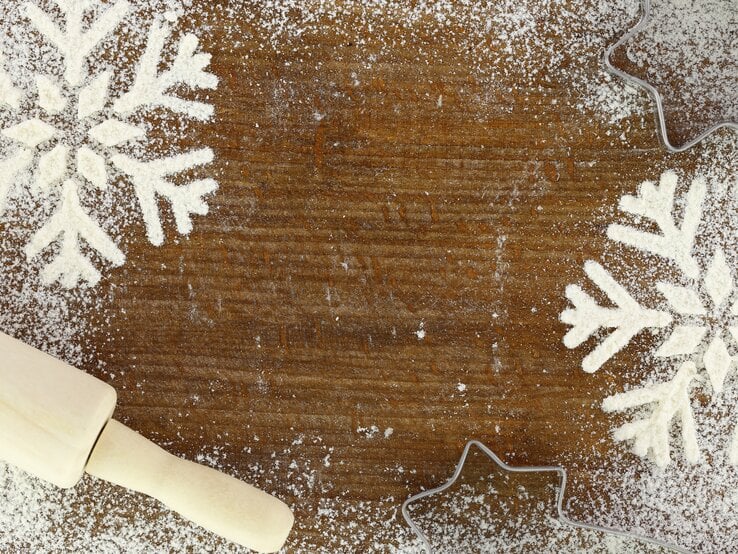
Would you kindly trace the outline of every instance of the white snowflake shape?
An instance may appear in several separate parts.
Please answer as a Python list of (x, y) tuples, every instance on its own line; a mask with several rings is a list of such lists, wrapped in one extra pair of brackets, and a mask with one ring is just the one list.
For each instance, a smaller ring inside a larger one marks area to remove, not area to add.
[[(582, 367), (587, 372), (595, 372), (643, 330), (665, 328), (670, 330), (667, 337), (654, 353), (655, 358), (674, 358), (676, 370), (672, 380), (608, 397), (603, 403), (603, 409), (609, 412), (641, 407), (651, 410), (648, 416), (627, 423), (616, 430), (613, 437), (620, 441), (633, 440), (634, 452), (642, 457), (651, 454), (658, 465), (665, 466), (670, 462), (669, 436), (676, 419), (680, 425), (685, 458), (692, 463), (699, 461), (700, 453), (690, 394), (695, 386), (708, 389), (714, 395), (720, 395), (735, 360), (730, 352), (732, 339), (738, 342), (738, 302), (735, 298), (736, 285), (724, 252), (720, 247), (716, 247), (707, 266), (703, 270), (694, 254), (695, 240), (700, 223), (707, 189), (704, 179), (694, 179), (685, 197), (680, 226), (675, 220), (675, 195), (678, 179), (674, 172), (664, 172), (659, 183), (643, 182), (637, 196), (623, 196), (619, 209), (636, 217), (638, 225), (651, 224), (656, 233), (633, 226), (614, 224), (607, 229), (609, 239), (674, 262), (691, 286), (658, 281), (654, 287), (666, 301), (669, 310), (644, 307), (596, 261), (586, 261), (584, 268), (588, 277), (610, 300), (612, 306), (601, 306), (578, 285), (568, 285), (566, 295), (574, 307), (561, 313), (561, 321), (572, 327), (564, 338), (564, 345), (573, 349), (604, 330), (612, 330), (583, 360)], [(731, 464), (738, 465), (738, 427), (727, 454)]]
[[(80, 204), (80, 192), (89, 185), (105, 191), (114, 175), (124, 174), (132, 186), (145, 223), (148, 239), (153, 245), (162, 245), (164, 238), (157, 197), (165, 198), (171, 205), (178, 232), (187, 235), (192, 229), (191, 214), (207, 214), (208, 207), (202, 198), (218, 189), (214, 179), (195, 180), (185, 185), (176, 185), (170, 181), (170, 176), (213, 161), (211, 148), (201, 148), (170, 157), (141, 161), (120, 152), (118, 148), (134, 140), (146, 141), (146, 131), (126, 120), (138, 110), (165, 108), (184, 118), (207, 120), (214, 113), (211, 105), (181, 98), (169, 92), (175, 87), (187, 86), (191, 89), (215, 89), (218, 78), (206, 71), (211, 55), (197, 52), (199, 41), (193, 34), (186, 34), (180, 39), (174, 59), (165, 71), (160, 71), (164, 48), (171, 33), (171, 25), (164, 20), (152, 22), (148, 33), (145, 50), (138, 61), (133, 82), (128, 90), (115, 97), (110, 92), (111, 70), (88, 76), (85, 64), (103, 40), (117, 29), (132, 7), (127, 0), (118, 0), (105, 10), (103, 3), (91, 0), (55, 0), (65, 21), (59, 22), (32, 2), (25, 2), (24, 9), (28, 20), (46, 42), (58, 50), (64, 61), (64, 76), (34, 74), (40, 116), (30, 117), (2, 130), (2, 135), (14, 145), (14, 151), (0, 162), (0, 212), (4, 211), (13, 195), (16, 178), (22, 172), (33, 171), (33, 195), (49, 195), (53, 187), (62, 187), (55, 212), (30, 240), (25, 249), (28, 260), (33, 259), (54, 244), (58, 244), (54, 259), (45, 266), (40, 278), (47, 285), (59, 280), (64, 287), (97, 284), (102, 276), (81, 248), (81, 241), (114, 266), (124, 264), (125, 256), (118, 246)], [(25, 94), (16, 87), (6, 69), (0, 69), (0, 103), (22, 118), (20, 107)], [(104, 10), (95, 21), (86, 26), (86, 17), (92, 7)], [(63, 128), (56, 127), (53, 121), (65, 121)], [(0, 68), (5, 64), (0, 53)]]

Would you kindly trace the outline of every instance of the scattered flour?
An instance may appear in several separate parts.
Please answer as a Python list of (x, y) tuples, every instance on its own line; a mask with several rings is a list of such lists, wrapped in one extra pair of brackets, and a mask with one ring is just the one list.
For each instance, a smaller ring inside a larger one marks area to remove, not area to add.
[[(590, 371), (617, 372), (629, 381), (628, 390), (604, 398), (603, 410), (624, 413), (621, 417), (609, 416), (618, 423), (612, 437), (626, 447), (615, 454), (611, 452), (570, 462), (602, 486), (596, 494), (583, 490), (572, 492), (570, 507), (594, 523), (625, 528), (674, 543), (696, 552), (734, 551), (738, 546), (738, 528), (733, 517), (738, 487), (735, 405), (738, 401), (736, 382), (736, 276), (738, 219), (735, 168), (738, 161), (738, 137), (727, 132), (709, 140), (701, 148), (694, 173), (664, 171), (659, 180), (622, 198), (617, 219), (607, 230), (613, 243), (608, 270), (597, 262), (588, 262), (584, 269), (593, 284), (610, 298), (603, 308), (578, 285), (566, 289), (573, 306), (561, 315), (571, 327), (566, 346), (577, 347), (586, 336), (596, 337), (593, 350), (584, 358), (583, 367)], [(644, 334), (651, 335), (647, 340), (630, 340)], [(643, 458), (636, 462), (627, 449)], [(627, 324), (622, 318), (624, 309), (629, 313)], [(583, 315), (593, 318), (587, 324)]]
[(410, 515), (423, 532), (436, 553), (481, 552), (486, 553), (507, 552), (541, 554), (577, 553), (582, 554), (620, 554), (671, 553), (665, 548), (639, 539), (612, 534), (599, 530), (578, 528), (557, 517), (555, 502), (560, 489), (558, 479), (550, 474), (518, 474), (505, 472), (473, 448), (460, 475), (450, 488), (412, 503), (409, 508)]
[(730, 121), (738, 122), (738, 61), (735, 30), (738, 26), (738, 3), (721, 0), (702, 0), (698, 2), (687, 2), (683, 0), (653, 0), (651, 4), (651, 16), (647, 27), (621, 47), (622, 51), (614, 56), (619, 66), (644, 79), (655, 87), (664, 99), (667, 126), (670, 137), (678, 143), (683, 143), (714, 124)]
[[(229, 35), (227, 48), (237, 51), (247, 66), (252, 58), (246, 46), (289, 57), (294, 67), (319, 64), (316, 44), (327, 28), (349, 47), (334, 49), (334, 62), (356, 64), (355, 86), (371, 80), (377, 70), (400, 61), (396, 55), (399, 40), (417, 43), (415, 66), (443, 63), (451, 74), (471, 75), (484, 91), (473, 99), (481, 120), (488, 114), (509, 114), (513, 111), (512, 91), (543, 95), (551, 85), (564, 87), (569, 96), (551, 110), (583, 112), (619, 141), (626, 140), (631, 130), (652, 124), (646, 95), (610, 78), (599, 66), (602, 50), (636, 19), (638, 1), (563, 3), (556, 0), (449, 1), (423, 0), (408, 3), (384, 1), (263, 0), (213, 3), (210, 8), (224, 21), (245, 21), (256, 30), (253, 37)], [(738, 476), (725, 459), (733, 422), (729, 416), (738, 400), (728, 372), (722, 395), (708, 406), (693, 406), (696, 421), (717, 420), (716, 426), (699, 429), (700, 464), (691, 464), (681, 455), (662, 468), (604, 444), (601, 457), (571, 460), (569, 465), (596, 477), (599, 488), (574, 490), (568, 503), (573, 511), (589, 514), (593, 522), (675, 540), (697, 551), (737, 550), (738, 534), (734, 519)], [(88, 478), (74, 491), (57, 491), (11, 468), (0, 465), (0, 552), (63, 552), (238, 552), (140, 496), (122, 495), (120, 490)], [(97, 287), (66, 292), (45, 286), (39, 279), (48, 263), (43, 254), (27, 260), (19, 254), (34, 232), (52, 217), (60, 194), (51, 202), (30, 193), (36, 177), (22, 171), (15, 182), (14, 209), (5, 212), (0, 244), (5, 274), (0, 283), (0, 328), (74, 364), (92, 366), (91, 335), (114, 334), (109, 314), (116, 292), (102, 279)], [(241, 473), (229, 466), (225, 450), (202, 451), (202, 460), (280, 494), (291, 494), (298, 509), (319, 516), (318, 530), (298, 521), (289, 552), (354, 552), (360, 547), (378, 552), (420, 553), (420, 546), (398, 513), (405, 495), (371, 502), (352, 500), (348, 491), (337, 490), (326, 471), (341, 466), (341, 458), (319, 439), (299, 435), (264, 464), (256, 463)], [(33, 49), (39, 38), (27, 25), (15, 25), (22, 2), (0, 5), (4, 60), (0, 66), (12, 79), (0, 77), (0, 94), (8, 104), (2, 113), (10, 117), (25, 106), (21, 91), (39, 92), (39, 108), (60, 109), (66, 85), (37, 78), (41, 68), (61, 69), (66, 66), (53, 48)], [(105, 182), (100, 164), (80, 146), (85, 135), (74, 136), (65, 125), (62, 129), (82, 154), (68, 157), (90, 185), (91, 198), (79, 205), (94, 213), (96, 223), (118, 248), (125, 251), (127, 224), (144, 224), (153, 243), (161, 241), (161, 231), (114, 186), (98, 196), (97, 187)], [(109, 90), (129, 90), (150, 29), (151, 14), (185, 14), (191, 3), (186, 0), (133, 1), (134, 10), (122, 25), (133, 41), (132, 48), (100, 66), (112, 72)], [(470, 528), (489, 531), (489, 513), (467, 516), (462, 527), (458, 516), (478, 504), (479, 491), (464, 490), (449, 500), (446, 509), (427, 511), (444, 544), (459, 545)], [(707, 145), (695, 175), (703, 175), (710, 193), (734, 189), (738, 146), (733, 138), (720, 137)], [(107, 125), (94, 133), (104, 147), (118, 138), (131, 137), (127, 158), (146, 159), (153, 155), (177, 165), (178, 146), (159, 139), (137, 147), (136, 128), (147, 132), (150, 121), (132, 116), (125, 127)], [(285, 76), (263, 93), (276, 114), (300, 103), (295, 80)], [(736, 267), (728, 229), (716, 211), (708, 211), (702, 221), (714, 222), (729, 266)], [(387, 470), (388, 478), (402, 485), (407, 495), (418, 491), (412, 477), (417, 470), (399, 462)], [(18, 128), (4, 141), (28, 146), (43, 137), (43, 128)], [(526, 541), (532, 552), (551, 536), (550, 531), (514, 538)], [(553, 534), (564, 551), (572, 551), (577, 540), (565, 529)], [(625, 267), (619, 277), (625, 285), (642, 284), (643, 274)], [(194, 122), (164, 122), (178, 140)], [(436, 110), (447, 109), (450, 91), (428, 99)], [(90, 100), (101, 98), (102, 81), (95, 81), (83, 93)], [(208, 107), (188, 105), (188, 119), (207, 117)], [(708, 263), (715, 246), (707, 240), (697, 263)], [(141, 168), (119, 157), (125, 173), (141, 174)], [(674, 365), (653, 363), (646, 370), (670, 372)], [(309, 112), (314, 120), (328, 118), (328, 107)], [(169, 42), (164, 51), (169, 60), (175, 58), (177, 42)], [(28, 164), (27, 155), (12, 160), (9, 170)], [(52, 169), (62, 157), (59, 150), (44, 165)], [(378, 426), (357, 429), (358, 434), (380, 434)], [(107, 268), (120, 260), (109, 247)], [(144, 86), (145, 95), (161, 93), (161, 87)], [(492, 537), (489, 550), (509, 546)], [(317, 452), (309, 457), (303, 451), (308, 442)], [(38, 0), (42, 9), (56, 10), (50, 2)], [(644, 368), (628, 370), (642, 379)], [(202, 155), (196, 163), (208, 163), (211, 157)], [(204, 211), (188, 201), (186, 208)], [(202, 84), (215, 84), (204, 75)], [(160, 39), (165, 23), (155, 33)], [(404, 21), (399, 33), (395, 22)]]
[[(354, 75), (355, 85), (372, 80), (375, 69), (383, 64), (396, 62), (397, 48), (411, 43), (418, 46), (413, 62), (420, 66), (441, 63), (451, 75), (471, 73), (484, 92), (475, 100), (480, 114), (511, 111), (512, 103), (500, 101), (514, 93), (537, 94), (547, 89), (552, 82), (564, 85), (571, 91), (571, 107), (584, 111), (608, 124), (629, 126), (634, 122), (641, 124), (648, 111), (645, 94), (614, 79), (599, 67), (603, 50), (636, 21), (639, 10), (639, 0), (604, 2), (588, 1), (572, 6), (558, 0), (457, 0), (422, 0), (408, 3), (384, 0), (335, 2), (316, 0), (271, 0), (245, 2), (252, 9), (238, 12), (260, 30), (264, 43), (259, 47), (290, 55), (289, 66), (314, 63), (313, 39), (323, 36), (326, 27), (349, 48), (337, 48), (332, 58), (334, 62), (357, 63), (360, 67)], [(284, 110), (290, 104), (292, 83), (284, 80), (274, 98)], [(437, 108), (445, 106), (442, 94), (434, 102)], [(234, 10), (224, 7), (224, 14), (235, 16)], [(403, 29), (396, 28), (395, 21), (403, 21)]]
[(358, 427), (356, 431), (364, 437), (368, 439), (374, 438), (380, 431), (379, 427), (375, 425), (372, 425), (368, 427)]
[[(0, 213), (15, 210), (3, 218), (10, 227), (15, 216), (25, 216), (32, 229), (24, 250), (27, 260), (43, 259), (40, 280), (46, 286), (59, 281), (65, 288), (98, 284), (102, 276), (92, 260), (99, 258), (110, 266), (121, 266), (126, 259), (115, 240), (123, 223), (119, 214), (109, 212), (109, 204), (122, 203), (125, 217), (135, 210), (130, 200), (121, 199), (120, 176), (127, 180), (127, 195), (135, 197), (151, 244), (161, 245), (164, 239), (158, 198), (169, 200), (179, 234), (187, 235), (192, 227), (191, 215), (208, 213), (203, 198), (218, 188), (214, 179), (203, 179), (176, 186), (171, 177), (212, 161), (213, 151), (206, 147), (159, 158), (149, 148), (147, 136), (153, 125), (144, 121), (144, 115), (162, 107), (178, 117), (205, 121), (213, 116), (213, 105), (176, 96), (171, 89), (184, 86), (192, 90), (216, 88), (219, 79), (206, 71), (211, 56), (198, 52), (199, 39), (191, 32), (180, 36), (176, 49), (170, 47), (173, 24), (149, 12), (149, 17), (126, 0), (117, 0), (109, 5), (91, 1), (78, 2), (57, 0), (57, 10), (30, 2), (6, 3), (0, 12), (5, 29), (0, 44), (3, 85), (0, 90), (3, 159), (0, 163)], [(135, 44), (110, 46), (120, 31), (136, 31), (146, 47), (137, 54)], [(133, 70), (133, 76), (127, 84), (115, 75)], [(100, 52), (104, 46), (104, 54), (119, 52), (117, 59), (107, 60)], [(164, 72), (159, 66), (168, 57), (173, 58)], [(92, 22), (83, 25), (90, 14)]]

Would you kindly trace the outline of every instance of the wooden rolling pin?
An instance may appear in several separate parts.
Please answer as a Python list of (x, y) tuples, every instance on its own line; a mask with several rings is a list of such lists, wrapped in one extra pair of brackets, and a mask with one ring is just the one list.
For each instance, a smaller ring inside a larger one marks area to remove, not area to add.
[(215, 470), (175, 457), (124, 425), (111, 419), (116, 403), (116, 392), (112, 387), (73, 367), (0, 332), (0, 459), (65, 489), (77, 485), (84, 472), (153, 497), (191, 521), (229, 540), (260, 552), (276, 552), (283, 546), (293, 524), (293, 516), (287, 505), (261, 490)]

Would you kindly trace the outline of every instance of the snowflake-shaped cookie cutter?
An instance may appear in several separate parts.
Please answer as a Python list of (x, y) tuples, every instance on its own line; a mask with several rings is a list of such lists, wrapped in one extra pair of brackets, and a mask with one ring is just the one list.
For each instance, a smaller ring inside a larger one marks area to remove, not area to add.
[(615, 51), (646, 28), (651, 20), (651, 0), (641, 0), (641, 17), (637, 24), (628, 31), (616, 42), (607, 48), (604, 55), (604, 65), (609, 72), (635, 87), (645, 89), (653, 99), (656, 105), (657, 125), (661, 142), (669, 152), (676, 153), (686, 151), (700, 142), (714, 132), (722, 128), (729, 128), (738, 130), (738, 122), (728, 120), (718, 122), (710, 126), (695, 137), (681, 145), (674, 145), (669, 138), (662, 96), (655, 87), (646, 81), (616, 67), (612, 62), (612, 56)]
[(574, 521), (567, 516), (563, 507), (567, 478), (566, 469), (560, 466), (512, 466), (507, 464), (485, 445), (477, 440), (470, 440), (465, 446), (460, 459), (451, 477), (443, 484), (437, 487), (420, 492), (406, 499), (402, 506), (402, 514), (405, 520), (420, 541), (427, 554), (435, 554), (429, 539), (410, 515), (410, 506), (414, 503), (431, 496), (442, 493), (454, 485), (461, 475), (468, 457), (472, 448), (475, 447), (501, 469), (506, 472), (516, 474), (535, 473), (539, 474), (554, 473), (558, 476), (560, 485), (557, 490), (555, 502), (556, 516), (560, 523), (576, 528), (605, 533), (650, 544), (650, 545), (670, 550), (675, 553), (690, 554), (686, 549), (658, 540), (645, 537), (629, 532), (581, 522)]

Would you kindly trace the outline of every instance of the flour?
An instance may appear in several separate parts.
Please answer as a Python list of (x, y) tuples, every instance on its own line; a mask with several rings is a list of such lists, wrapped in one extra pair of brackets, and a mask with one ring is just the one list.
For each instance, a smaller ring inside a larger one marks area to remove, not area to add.
[(663, 97), (669, 134), (680, 141), (692, 138), (708, 127), (726, 121), (738, 122), (738, 84), (734, 77), (738, 69), (735, 45), (735, 30), (738, 25), (738, 6), (735, 2), (719, 0), (702, 0), (698, 2), (686, 2), (682, 0), (653, 0), (650, 22), (644, 31), (623, 45), (624, 67), (652, 84)]
[[(211, 56), (198, 52), (199, 42), (195, 34), (184, 34), (179, 41), (169, 67), (161, 72), (158, 65), (170, 54), (165, 48), (172, 35), (172, 25), (154, 16), (148, 22), (140, 21), (146, 47), (135, 64), (133, 81), (126, 86), (116, 81), (117, 92), (111, 93), (112, 69), (96, 57), (96, 51), (120, 28), (134, 8), (127, 0), (118, 0), (107, 6), (97, 2), (56, 0), (61, 18), (29, 1), (4, 10), (3, 19), (9, 25), (28, 25), (41, 36), (29, 42), (9, 38), (0, 47), (5, 54), (4, 65), (15, 70), (2, 72), (7, 82), (0, 91), (0, 101), (12, 108), (0, 114), (6, 120), (2, 134), (9, 142), (3, 164), (8, 172), (0, 186), (4, 208), (17, 196), (19, 209), (25, 209), (23, 191), (35, 195), (53, 215), (39, 227), (24, 250), (28, 260), (43, 256), (56, 247), (55, 257), (46, 264), (40, 276), (43, 284), (61, 283), (65, 288), (98, 284), (102, 275), (91, 261), (86, 246), (113, 268), (124, 264), (125, 256), (98, 217), (107, 217), (107, 225), (119, 226), (122, 222), (105, 214), (94, 213), (85, 204), (107, 192), (109, 180), (120, 175), (127, 176), (139, 205), (150, 242), (158, 247), (164, 240), (157, 198), (165, 198), (171, 203), (179, 234), (187, 235), (192, 229), (191, 215), (206, 215), (208, 208), (204, 198), (218, 188), (213, 178), (176, 186), (169, 177), (212, 162), (213, 150), (202, 148), (160, 159), (139, 160), (126, 153), (135, 142), (148, 159), (152, 154), (146, 151), (147, 122), (129, 122), (134, 113), (164, 108), (179, 116), (205, 121), (213, 116), (212, 104), (186, 99), (170, 92), (175, 87), (210, 90), (217, 87), (218, 78), (206, 70)], [(59, 54), (59, 61), (37, 67), (27, 62), (27, 50), (38, 46), (39, 39)], [(31, 74), (36, 87), (15, 87), (16, 74)], [(82, 22), (89, 13), (94, 13), (89, 27)], [(31, 175), (28, 191), (17, 190), (27, 184)], [(107, 172), (111, 161), (117, 172)], [(38, 104), (41, 114), (32, 116)], [(123, 55), (124, 64), (131, 60)]]
[(552, 554), (566, 553), (591, 554), (606, 554), (667, 553), (667, 549), (630, 537), (624, 537), (597, 530), (577, 528), (556, 517), (555, 498), (559, 490), (558, 483), (551, 482), (549, 477), (539, 474), (505, 474), (489, 461), (480, 463), (477, 459), (472, 469), (464, 468), (458, 481), (448, 489), (410, 504), (409, 513), (431, 544), (434, 552), (445, 553), (478, 552), (489, 553), (504, 552)]
[[(673, 229), (681, 228), (689, 207), (690, 190), (697, 184), (705, 193), (690, 255), (664, 259), (643, 251), (636, 244), (614, 244), (609, 256), (620, 267), (612, 274), (639, 305), (668, 315), (673, 321), (623, 348), (623, 353), (638, 348), (638, 356), (629, 356), (626, 364), (617, 352), (596, 371), (617, 372), (631, 383), (625, 392), (618, 391), (608, 397), (605, 391), (602, 407), (608, 412), (622, 412), (623, 417), (608, 416), (615, 422), (613, 439), (623, 441), (623, 451), (570, 460), (570, 467), (577, 467), (602, 486), (596, 496), (587, 490), (572, 490), (568, 504), (570, 510), (585, 514), (589, 522), (625, 528), (674, 543), (696, 552), (732, 551), (738, 543), (734, 517), (738, 479), (736, 472), (736, 423), (734, 410), (738, 397), (736, 387), (735, 340), (736, 264), (735, 235), (738, 230), (735, 207), (736, 164), (738, 160), (738, 139), (729, 133), (710, 139), (699, 151), (695, 171), (676, 173), (675, 203), (679, 216)], [(626, 212), (600, 214), (601, 219), (622, 221), (622, 225), (659, 232), (646, 218), (631, 219)], [(597, 349), (609, 334), (598, 333), (591, 343)], [(692, 278), (686, 276), (691, 269), (690, 257), (699, 268)], [(642, 459), (634, 458), (628, 451), (636, 452)]]
[[(571, 106), (611, 125), (629, 128), (635, 119), (649, 115), (644, 94), (615, 80), (606, 72), (597, 70), (602, 50), (638, 18), (639, 0), (623, 0), (616, 2), (586, 2), (576, 9), (556, 0), (534, 0), (523, 2), (513, 0), (461, 1), (427, 0), (408, 3), (383, 0), (335, 2), (312, 0), (270, 0), (245, 3), (253, 9), (242, 17), (251, 18), (262, 34), (263, 48), (290, 54), (290, 65), (312, 63), (311, 38), (322, 36), (325, 25), (337, 39), (356, 46), (357, 50), (339, 48), (334, 54), (334, 62), (359, 63), (361, 67), (354, 75), (356, 85), (372, 79), (372, 72), (377, 64), (395, 61), (397, 45), (417, 44), (416, 62), (420, 65), (438, 63), (447, 68), (451, 76), (471, 70), (484, 92), (475, 99), (480, 116), (510, 111), (512, 104), (498, 101), (515, 91), (541, 91), (565, 74), (567, 89), (571, 91)], [(283, 91), (273, 91), (279, 104), (274, 110), (284, 109), (284, 101), (290, 102), (289, 83), (283, 82)], [(393, 21), (402, 21), (405, 32), (399, 32)], [(443, 107), (445, 103), (442, 94), (435, 102), (436, 107)], [(234, 13), (224, 8), (224, 17)]]
[[(637, 218), (635, 224), (610, 224), (607, 233), (609, 239), (666, 261), (681, 273), (681, 278), (654, 282), (654, 286), (666, 301), (667, 309), (643, 306), (597, 262), (590, 261), (585, 264), (586, 274), (608, 297), (614, 308), (602, 307), (576, 284), (567, 288), (567, 296), (575, 307), (562, 312), (561, 320), (572, 327), (563, 340), (568, 348), (576, 348), (603, 329), (610, 329), (609, 334), (581, 363), (586, 372), (595, 372), (644, 330), (666, 328), (670, 331), (652, 355), (657, 358), (683, 359), (687, 355), (691, 361), (676, 364), (672, 380), (608, 397), (603, 404), (605, 411), (621, 411), (644, 405), (654, 405), (650, 416), (624, 424), (614, 434), (616, 440), (627, 441), (634, 439), (634, 452), (642, 456), (652, 454), (657, 464), (663, 466), (670, 462), (669, 434), (673, 424), (680, 423), (685, 459), (696, 464), (700, 456), (691, 402), (693, 386), (703, 386), (715, 397), (721, 394), (728, 374), (733, 368), (733, 341), (738, 335), (738, 298), (734, 298), (737, 288), (722, 245), (716, 244), (710, 234), (720, 228), (717, 221), (704, 222), (708, 189), (703, 177), (695, 177), (683, 195), (681, 220), (678, 224), (674, 217), (678, 179), (673, 171), (663, 173), (658, 184), (649, 181), (642, 183), (636, 196), (626, 195), (620, 200), (620, 210)], [(729, 462), (736, 463), (738, 428), (730, 449)], [(657, 232), (641, 230), (644, 223), (650, 223)], [(706, 381), (698, 379), (698, 368), (705, 371)], [(707, 263), (699, 264), (700, 253)], [(697, 234), (700, 229), (702, 234), (699, 246)], [(725, 185), (715, 187), (724, 191)]]
[[(270, 118), (253, 126), (285, 125), (280, 115), (290, 110), (314, 121), (331, 121), (331, 103), (342, 98), (330, 85), (334, 75), (321, 49), (326, 26), (337, 36), (329, 58), (337, 64), (351, 64), (356, 91), (391, 66), (404, 67), (397, 47), (413, 40), (416, 67), (442, 63), (452, 77), (461, 75), (484, 85), (481, 92), (447, 89), (428, 98), (431, 109), (450, 110), (457, 94), (472, 106), (482, 126), (488, 117), (506, 118), (526, 103), (509, 101), (513, 91), (546, 97), (552, 87), (560, 87), (550, 111), (599, 127), (615, 146), (629, 141), (632, 133), (653, 128), (651, 107), (645, 94), (609, 77), (600, 67), (601, 52), (637, 18), (638, 1), (564, 3), (551, 0), (458, 1), (422, 0), (418, 2), (261, 0), (252, 2), (212, 2), (209, 8), (222, 21), (248, 22), (252, 36), (226, 30), (223, 48), (237, 54), (250, 73), (255, 48), (292, 64), (275, 76), (273, 87), (259, 89)], [(672, 438), (676, 453), (663, 469), (629, 453), (631, 442), (602, 445), (602, 455), (576, 452), (565, 465), (594, 478), (569, 494), (568, 507), (596, 522), (688, 543), (696, 550), (714, 551), (719, 543), (726, 551), (738, 548), (735, 520), (738, 484), (734, 468), (727, 463), (736, 397), (728, 371), (722, 394), (708, 407), (695, 407), (695, 422), (717, 420), (716, 427), (699, 427), (700, 464), (689, 463), (684, 445)], [(331, 470), (341, 469), (345, 461), (320, 438), (295, 431), (294, 440), (262, 452), (263, 436), (246, 449), (205, 448), (195, 457), (276, 494), (293, 497), (299, 518), (287, 550), (306, 553), (363, 552), (421, 553), (419, 544), (403, 521), (398, 508), (409, 494), (418, 492), (418, 469), (402, 459), (378, 469), (398, 493), (373, 500), (355, 500)], [(182, 521), (152, 501), (88, 478), (74, 491), (58, 491), (3, 465), (0, 469), (0, 550), (38, 552), (165, 553), (173, 551), (240, 552)], [(97, 286), (66, 291), (39, 282), (46, 260), (17, 256), (30, 237), (52, 214), (56, 204), (30, 192), (34, 186), (44, 186), (59, 196), (65, 179), (40, 184), (27, 169), (35, 158), (9, 152), (9, 168), (22, 177), (10, 180), (5, 164), (0, 171), (0, 200), (4, 187), (15, 187), (13, 202), (25, 209), (3, 213), (7, 225), (0, 234), (0, 251), (6, 264), (0, 286), (0, 328), (74, 364), (97, 369), (115, 383), (115, 376), (90, 346), (98, 340), (117, 340), (112, 310), (116, 295), (114, 262), (95, 263), (102, 276)], [(65, 68), (58, 51), (48, 45), (39, 52), (19, 45), (34, 45), (40, 36), (26, 25), (12, 25), (16, 5), (2, 4), (4, 62), (0, 64), (0, 94), (8, 115), (24, 107), (24, 90), (34, 98), (42, 68)], [(136, 40), (130, 52), (120, 52), (119, 65), (107, 60), (98, 69), (112, 72), (105, 88), (105, 77), (86, 82), (85, 102), (63, 108), (88, 119), (106, 87), (106, 104), (133, 83), (154, 15), (189, 13), (188, 1), (131, 2), (133, 9), (121, 25)], [(96, 208), (95, 220), (123, 253), (130, 239), (124, 228), (145, 224), (141, 210), (110, 184), (110, 173), (120, 170), (106, 159), (104, 168), (86, 153), (72, 154), (71, 146), (66, 158), (93, 190), (106, 187), (111, 197), (81, 205)], [(708, 195), (703, 222), (713, 221), (711, 199), (734, 186), (738, 147), (730, 137), (707, 142), (697, 168), (688, 175), (677, 172), (680, 195), (696, 176), (704, 176)], [(448, 500), (449, 511), (435, 510), (429, 519), (445, 544), (463, 544), (470, 531), (492, 529), (484, 512), (472, 513), (480, 491), (468, 490)], [(622, 267), (623, 275), (601, 262), (641, 306), (671, 314), (664, 299), (638, 297), (646, 289), (641, 272)], [(153, 148), (170, 164), (180, 152), (167, 140), (129, 136), (124, 157), (148, 161)], [(408, 439), (407, 430), (365, 426), (361, 432), (353, 425), (346, 431), (356, 435), (356, 445), (378, 444), (382, 449)], [(643, 376), (675, 370), (665, 357), (652, 364), (626, 369), (642, 389), (663, 383)], [(495, 279), (504, 284), (512, 235), (497, 237)], [(63, 71), (56, 71), (50, 85), (42, 82), (44, 110), (62, 107), (56, 94)], [(577, 551), (577, 538), (567, 529), (552, 529), (561, 551)], [(515, 536), (537, 553), (553, 533), (529, 530), (527, 537)], [(321, 68), (321, 78), (314, 89), (299, 80), (299, 67)], [(676, 305), (695, 310), (695, 299), (683, 290), (670, 289)], [(694, 256), (700, 268), (708, 267), (716, 244), (697, 241), (706, 250)], [(108, 142), (127, 136), (122, 127), (108, 133), (104, 126), (95, 131)], [(574, 143), (583, 130), (573, 126), (569, 137), (544, 137), (558, 144)], [(146, 132), (146, 122), (134, 115), (116, 120)], [(628, 213), (607, 214), (606, 223), (630, 224)], [(513, 210), (517, 196), (497, 197), (491, 186), (488, 201), (508, 202)], [(233, 468), (229, 460), (242, 459), (245, 451), (259, 461)], [(632, 194), (642, 179), (658, 179), (662, 168), (632, 180)], [(74, 144), (86, 144), (89, 129), (71, 133)], [(507, 547), (507, 537), (489, 537), (490, 549)], [(494, 315), (502, 325), (510, 315), (502, 302)], [(178, 122), (167, 129), (177, 138), (189, 128)], [(506, 369), (493, 359), (490, 379), (499, 377)], [(729, 267), (736, 265), (727, 241), (721, 240)], [(178, 42), (169, 40), (167, 59), (175, 59)], [(160, 88), (147, 84), (145, 94), (159, 99)], [(597, 371), (605, 372), (619, 357), (614, 353)], [(582, 166), (591, 168), (603, 162), (594, 154)], [(261, 349), (267, 340), (260, 335), (251, 346)], [(51, 11), (53, 4), (39, 0), (40, 9)], [(28, 148), (6, 137), (8, 147)], [(157, 178), (145, 185), (151, 190), (161, 186)], [(616, 391), (592, 391), (601, 399)], [(300, 518), (300, 509), (318, 520)], [(176, 18), (167, 15), (158, 28)], [(350, 258), (340, 264), (348, 273)], [(453, 516), (471, 513), (463, 522)], [(445, 482), (445, 473), (430, 484)]]

